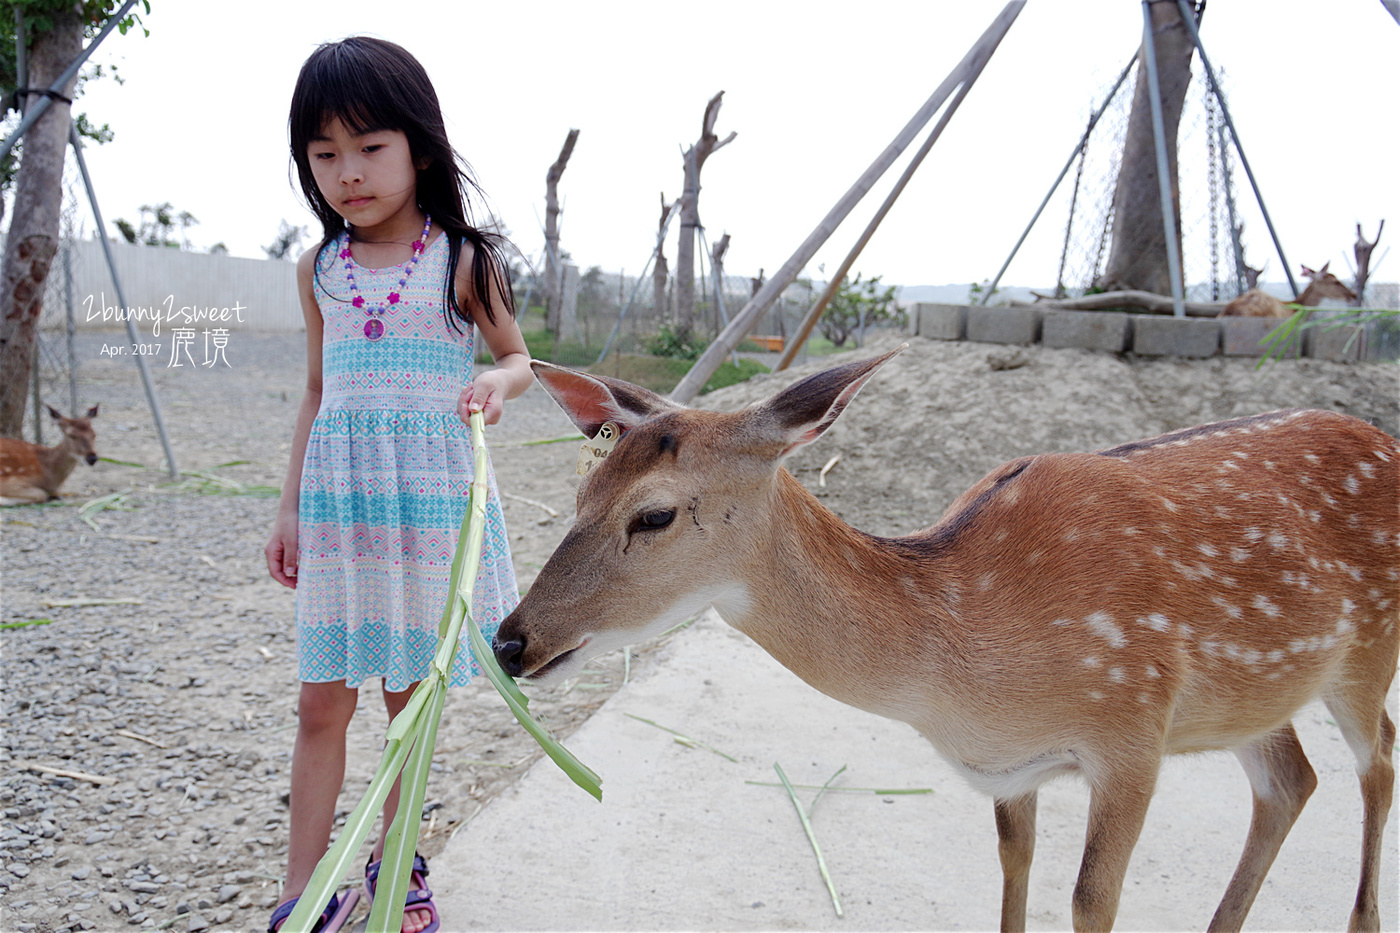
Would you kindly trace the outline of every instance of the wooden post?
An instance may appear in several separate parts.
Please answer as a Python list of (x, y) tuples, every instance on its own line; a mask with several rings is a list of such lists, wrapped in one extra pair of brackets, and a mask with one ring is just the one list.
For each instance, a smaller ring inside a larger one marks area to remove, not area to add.
[(992, 54), (1024, 6), (1026, 0), (1011, 0), (969, 51), (914, 116), (840, 200), (783, 266), (732, 319), (730, 324), (710, 345), (670, 395), (673, 400), (685, 404), (695, 396), (726, 357), (752, 329), (763, 313), (796, 277), (854, 207), (907, 147), (933, 114), (978, 65)]
[(694, 268), (695, 260), (694, 246), (700, 224), (698, 210), (698, 197), (700, 189), (700, 174), (707, 157), (733, 140), (737, 134), (733, 131), (723, 140), (719, 139), (714, 129), (724, 92), (720, 91), (708, 102), (703, 116), (701, 137), (684, 152), (684, 186), (681, 201), (681, 224), (678, 244), (675, 289), (676, 322), (678, 333), (689, 335), (695, 324)]
[(1357, 239), (1354, 245), (1354, 253), (1356, 261), (1356, 276), (1353, 290), (1357, 296), (1351, 303), (1356, 307), (1364, 307), (1364, 293), (1369, 277), (1369, 269), (1372, 253), (1382, 234), (1385, 220), (1381, 219), (1375, 240), (1365, 241), (1360, 222), (1356, 225)]
[(558, 184), (570, 158), (579, 133), (579, 129), (570, 129), (559, 155), (547, 172), (545, 227), (546, 250), (545, 265), (546, 328), (557, 338), (560, 334), (560, 315), (562, 295), (562, 262), (560, 258), (558, 220), (561, 210), (558, 198)]

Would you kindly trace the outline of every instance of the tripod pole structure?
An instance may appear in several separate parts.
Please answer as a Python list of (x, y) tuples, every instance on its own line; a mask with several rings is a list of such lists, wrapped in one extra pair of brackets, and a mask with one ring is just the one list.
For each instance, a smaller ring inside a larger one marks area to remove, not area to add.
[(758, 290), (710, 345), (672, 392), (670, 398), (684, 405), (695, 397), (727, 356), (755, 326), (760, 318), (787, 286), (791, 284), (836, 228), (905, 149), (936, 112), (973, 70), (979, 59), (990, 56), (1024, 7), (1026, 0), (1010, 0), (994, 21), (895, 138), (880, 154), (866, 171), (832, 208), (817, 227), (767, 283)]
[(1209, 61), (1198, 31), (1194, 16), (1185, 0), (1177, 0), (1183, 20), (1200, 55), (1201, 61), (1209, 81), (1210, 88), (1219, 103), (1224, 121), (1229, 130), (1239, 157), (1256, 199), (1295, 298), (1299, 295), (1299, 291), (1261, 193), (1244, 151), (1214, 70)]
[(1161, 209), (1171, 284), (1174, 317), (1185, 317), (1183, 285), (1174, 213), (1160, 89), (1150, 8), (1151, 0), (1143, 0), (1142, 5), (1144, 20), (1144, 61), (1148, 83), (1148, 93), (1155, 147)]

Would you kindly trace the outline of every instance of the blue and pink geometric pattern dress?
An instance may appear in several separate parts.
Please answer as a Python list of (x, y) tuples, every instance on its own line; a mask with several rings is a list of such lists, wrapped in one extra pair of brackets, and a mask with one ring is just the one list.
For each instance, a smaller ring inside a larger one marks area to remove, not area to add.
[[(381, 318), (385, 332), (377, 340), (366, 339), (364, 312), (352, 306), (345, 261), (338, 258), (349, 242), (345, 236), (322, 252), (314, 289), (323, 320), (321, 405), (310, 432), (301, 478), (299, 512), (299, 562), (296, 597), (299, 679), (304, 682), (345, 681), (352, 689), (371, 677), (384, 677), (386, 688), (397, 693), (426, 675), (435, 651), (439, 622), (446, 602), (449, 572), (473, 474), (470, 432), (455, 410), (460, 391), (472, 378), (475, 328), (458, 320), (459, 330), (450, 329), (443, 315), (443, 290), (448, 254), (447, 236), (440, 234), (425, 249), (411, 277), (400, 287), (403, 265), (374, 270), (352, 265), (358, 291), (380, 301), (392, 289), (402, 296)], [(484, 550), (474, 598), (478, 623), (488, 640), (519, 598), (495, 477), (491, 474)], [(463, 636), (453, 668), (452, 684), (461, 685), (480, 672)]]

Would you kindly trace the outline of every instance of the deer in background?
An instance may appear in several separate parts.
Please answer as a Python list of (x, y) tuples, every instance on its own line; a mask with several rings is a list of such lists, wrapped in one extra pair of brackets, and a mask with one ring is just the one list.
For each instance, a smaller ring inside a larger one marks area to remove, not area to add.
[(1302, 265), (1302, 274), (1311, 281), (1294, 302), (1286, 303), (1256, 287), (1250, 289), (1227, 304), (1220, 314), (1221, 317), (1230, 316), (1287, 317), (1298, 307), (1317, 307), (1324, 299), (1356, 300), (1358, 295), (1328, 271), (1330, 261), (1318, 271)]
[(567, 678), (589, 658), (670, 628), (710, 606), (808, 683), (835, 699), (915, 726), (971, 783), (993, 797), (1003, 875), (1002, 928), (1024, 929), (1038, 787), (1055, 776), (1077, 773), (1090, 786), (1089, 824), (1072, 907), (1076, 930), (1109, 929), (1164, 755), (1223, 748), (1236, 753), (1254, 790), (1254, 817), (1241, 860), (1210, 929), (1239, 929), (1280, 846), (1317, 781), (1289, 720), (1316, 697), (1325, 701), (1358, 763), (1364, 807), (1361, 879), (1350, 927), (1375, 931), (1382, 835), (1392, 796), (1395, 729), (1384, 708), (1400, 644), (1400, 448), (1392, 437), (1358, 419), (1323, 411), (1278, 412), (1189, 429), (1092, 453), (1028, 456), (998, 467), (956, 500), (935, 526), (904, 537), (882, 538), (847, 527), (780, 465), (786, 455), (824, 433), (891, 353), (812, 375), (747, 410), (725, 413), (691, 410), (631, 384), (533, 361), (539, 380), (587, 437), (611, 422), (624, 432), (611, 453), (588, 472), (578, 489), (577, 520), (516, 609), (501, 624), (493, 649), (507, 672), (543, 681)]
[(64, 438), (56, 447), (46, 447), (14, 438), (0, 438), (0, 506), (42, 503), (58, 497), (58, 490), (80, 458), (91, 466), (98, 460), (94, 448), (95, 432), (90, 421), (98, 415), (98, 406), (94, 405), (81, 417), (67, 418), (51, 406), (47, 406), (50, 416), (57, 421)]

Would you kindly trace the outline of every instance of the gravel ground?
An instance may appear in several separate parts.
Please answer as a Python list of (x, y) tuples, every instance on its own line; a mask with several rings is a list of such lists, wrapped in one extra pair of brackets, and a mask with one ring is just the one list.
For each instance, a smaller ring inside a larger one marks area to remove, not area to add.
[[(75, 468), (59, 503), (0, 512), (0, 619), (6, 622), (53, 621), (0, 632), (6, 733), (0, 744), (0, 929), (26, 931), (90, 929), (262, 929), (277, 897), (285, 853), (287, 775), (295, 724), (294, 597), (267, 576), (262, 553), (277, 501), (247, 488), (280, 485), (304, 375), (304, 344), (297, 336), (236, 334), (227, 349), (230, 367), (173, 369), (154, 359), (153, 371), (181, 469), (205, 473), (176, 484), (155, 470), (109, 463)], [(1246, 360), (1144, 361), (1065, 350), (1017, 349), (918, 340), (884, 368), (823, 440), (793, 455), (792, 470), (849, 523), (878, 534), (904, 533), (929, 524), (953, 498), (995, 464), (1027, 452), (1104, 446), (1210, 420), (1292, 406), (1330, 408), (1367, 418), (1395, 435), (1400, 424), (1395, 366), (1286, 361), (1261, 378)], [(487, 434), (504, 494), (518, 577), (526, 587), (562, 536), (572, 513), (575, 444), (521, 445), (574, 432), (538, 386), (507, 407), (506, 420)], [(539, 753), (485, 681), (450, 694), (425, 808), (423, 853), (431, 858), (483, 804), (522, 774)], [(102, 345), (125, 343), (114, 333), (80, 336), (84, 406), (99, 402), (97, 452), (111, 459), (155, 466), (161, 453), (132, 362), (101, 355)], [(534, 710), (565, 737), (624, 682), (624, 658), (617, 655), (599, 661), (575, 682), (534, 692)], [(385, 723), (381, 704), (370, 689), (351, 728), (347, 781), (339, 809), (349, 811), (373, 771)], [(703, 397), (698, 405), (732, 408), (762, 398), (821, 362)], [(77, 506), (116, 492), (125, 496), (84, 523)], [(116, 597), (137, 602), (89, 607), (52, 606), (50, 601)], [(64, 769), (101, 779), (60, 776), (41, 767)], [(836, 454), (824, 486), (818, 476)]]

